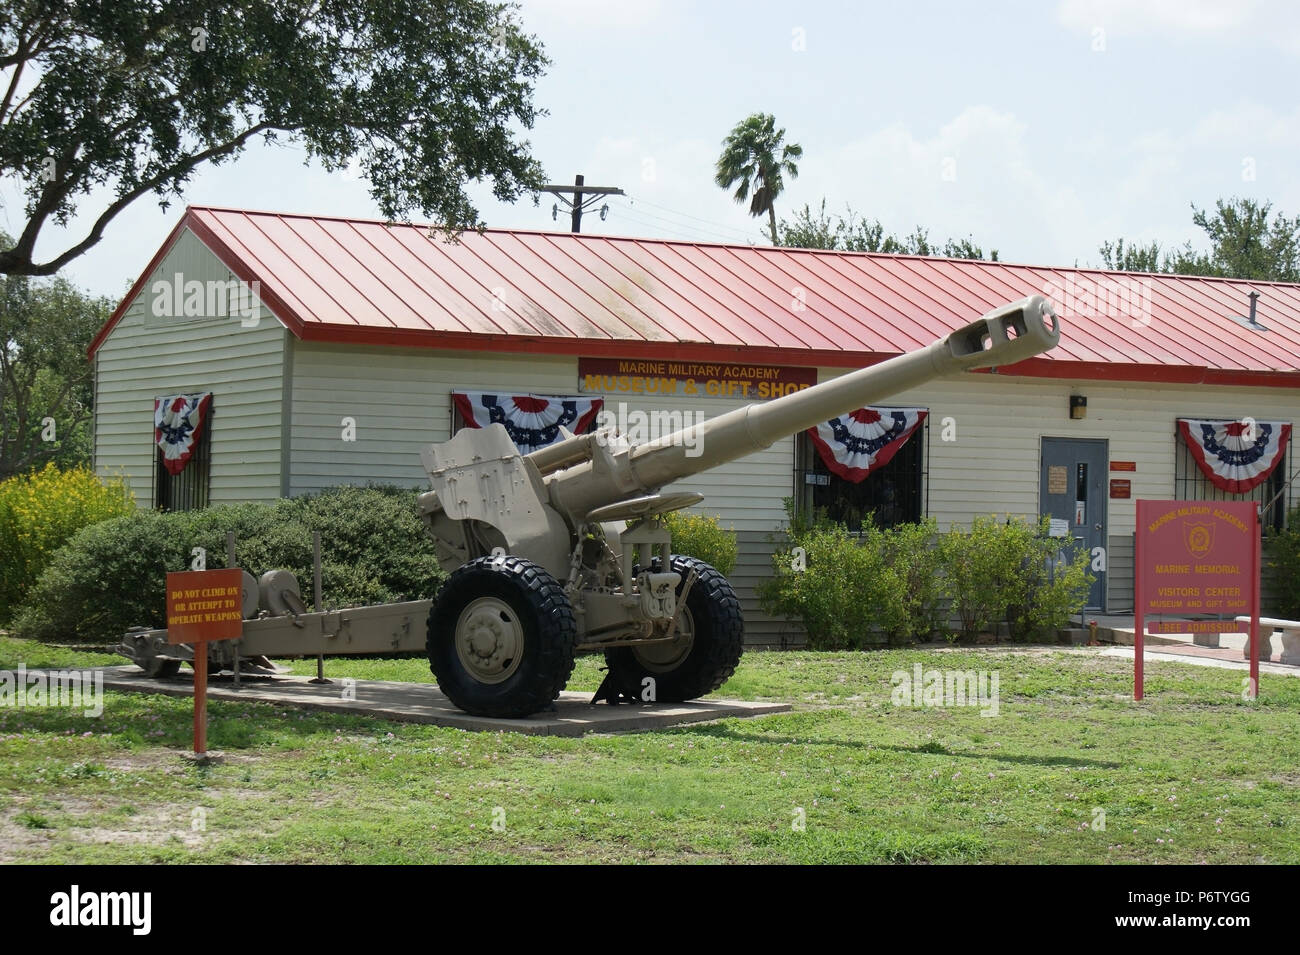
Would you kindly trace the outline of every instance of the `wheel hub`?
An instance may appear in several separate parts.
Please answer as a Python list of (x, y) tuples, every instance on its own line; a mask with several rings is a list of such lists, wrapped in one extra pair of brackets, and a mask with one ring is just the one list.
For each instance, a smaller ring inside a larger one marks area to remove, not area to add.
[(685, 606), (680, 606), (673, 638), (670, 642), (649, 644), (645, 646), (634, 646), (633, 652), (640, 663), (647, 671), (662, 673), (672, 671), (689, 654), (694, 642), (694, 622), (690, 609)]
[(508, 679), (517, 669), (523, 656), (524, 634), (519, 618), (508, 603), (496, 597), (481, 597), (470, 603), (461, 614), (457, 622), (455, 645), (460, 662), (474, 679), (482, 683), (495, 684)]

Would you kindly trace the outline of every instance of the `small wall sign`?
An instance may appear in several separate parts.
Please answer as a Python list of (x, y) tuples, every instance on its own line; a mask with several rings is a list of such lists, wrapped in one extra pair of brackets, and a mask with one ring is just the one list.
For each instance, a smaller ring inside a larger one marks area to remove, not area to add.
[(667, 360), (587, 358), (580, 357), (578, 372), (579, 389), (584, 393), (639, 394), (662, 397), (675, 395), (767, 400), (809, 388), (817, 383), (817, 370), (813, 368), (759, 365), (720, 362), (715, 364)]

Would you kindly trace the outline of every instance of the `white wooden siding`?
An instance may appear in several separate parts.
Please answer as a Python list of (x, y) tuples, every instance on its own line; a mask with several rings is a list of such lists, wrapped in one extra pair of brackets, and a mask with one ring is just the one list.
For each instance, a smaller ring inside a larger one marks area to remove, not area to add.
[[(461, 389), (567, 394), (578, 393), (577, 358), (559, 356), (535, 356), (351, 346), (294, 341), (290, 436), (290, 492), (296, 495), (343, 483), (391, 483), (405, 486), (428, 487), (420, 461), (421, 446), (450, 437), (450, 391)], [(784, 522), (782, 498), (792, 492), (793, 440), (785, 437), (768, 450), (669, 486), (705, 494), (705, 500), (694, 511), (719, 517), (723, 526), (736, 530), (743, 552), (733, 579), (746, 614), (750, 642), (768, 642), (781, 624), (764, 617), (758, 610), (752, 587), (767, 575), (769, 549), (765, 539)], [(701, 413), (710, 418), (739, 406), (743, 402), (705, 397), (650, 399), (646, 396), (606, 395), (606, 407), (617, 416), (621, 402), (628, 412), (657, 410)], [(345, 417), (356, 421), (356, 441), (343, 441)]]
[[(464, 389), (563, 394), (577, 394), (577, 360), (571, 357), (514, 355), (368, 347), (295, 342), (291, 410), (291, 490), (295, 495), (339, 483), (370, 481), (415, 486), (428, 483), (420, 463), (421, 446), (450, 437), (450, 391)], [(718, 515), (739, 530), (772, 531), (783, 521), (781, 498), (790, 494), (794, 443), (787, 437), (766, 451), (671, 486), (696, 490), (707, 495), (700, 511)], [(721, 399), (667, 398), (653, 401), (606, 395), (606, 408), (616, 415), (622, 402), (629, 412), (659, 410), (701, 413), (711, 418), (743, 403)], [(344, 418), (356, 420), (356, 441), (344, 441)]]
[(215, 393), (211, 438), (211, 502), (216, 503), (276, 498), (281, 492), (281, 417), (283, 363), (287, 331), (264, 306), (254, 327), (244, 327), (238, 317), (177, 319), (152, 315), (154, 281), (173, 281), (178, 272), (185, 281), (229, 281), (235, 276), (187, 229), (180, 236), (96, 354), (97, 392), (94, 429), (94, 463), (99, 474), (124, 474), (142, 508), (152, 506), (153, 430), (153, 398), (165, 395), (209, 391)]
[[(926, 508), (943, 529), (966, 524), (977, 514), (1037, 515), (1041, 437), (1107, 438), (1111, 460), (1135, 460), (1138, 470), (1120, 475), (1132, 481), (1132, 499), (1108, 501), (1108, 534), (1117, 538), (1133, 534), (1134, 499), (1173, 496), (1176, 418), (1190, 416), (1238, 416), (1295, 421), (1300, 415), (1300, 393), (1285, 390), (1069, 381), (970, 375), (937, 381), (895, 396), (887, 403), (928, 407), (931, 413), (926, 459)], [(295, 495), (339, 483), (382, 482), (421, 487), (426, 480), (418, 460), (421, 445), (450, 436), (450, 391), (462, 388), (565, 394), (577, 392), (577, 360), (569, 357), (426, 351), (295, 342), (293, 348), (290, 490)], [(723, 525), (736, 530), (742, 551), (733, 579), (745, 609), (750, 642), (771, 643), (790, 636), (790, 626), (759, 613), (753, 587), (769, 575), (770, 535), (784, 526), (783, 498), (793, 494), (794, 439), (787, 436), (765, 451), (668, 486), (705, 493), (705, 501), (691, 510), (719, 517)], [(609, 412), (689, 411), (713, 417), (743, 404), (737, 400), (606, 394)], [(1079, 422), (1068, 418), (1068, 395), (1088, 395), (1088, 418)], [(1111, 577), (1117, 585), (1131, 575), (1131, 554), (1119, 553)], [(356, 442), (342, 441), (343, 418), (356, 419)], [(943, 441), (946, 418), (951, 418), (957, 438)], [(822, 369), (818, 380), (827, 380), (843, 370)]]
[[(928, 513), (938, 519), (941, 531), (953, 524), (968, 524), (974, 515), (994, 513), (1033, 517), (1038, 514), (1041, 438), (1046, 437), (1107, 439), (1110, 460), (1136, 461), (1137, 471), (1112, 475), (1132, 481), (1131, 499), (1108, 500), (1108, 532), (1114, 536), (1134, 532), (1136, 498), (1173, 498), (1176, 442), (1175, 421), (1181, 417), (1253, 417), (1259, 420), (1300, 421), (1300, 389), (1252, 388), (1113, 382), (1078, 382), (998, 376), (968, 375), (936, 382), (897, 395), (881, 405), (912, 405), (930, 408), (928, 455)], [(1079, 421), (1068, 419), (1068, 397), (1078, 393), (1088, 397), (1087, 418)], [(955, 427), (955, 441), (942, 441), (946, 417)], [(818, 380), (827, 380), (841, 371), (823, 370)]]
[[(573, 393), (576, 381), (576, 359), (426, 350), (294, 342), (290, 434), (290, 494), (297, 495), (340, 484), (382, 483), (427, 488), (428, 484), (419, 454), (425, 444), (446, 440), (450, 435), (451, 390), (501, 387), (521, 393)], [(355, 420), (355, 441), (343, 441), (346, 417)]]

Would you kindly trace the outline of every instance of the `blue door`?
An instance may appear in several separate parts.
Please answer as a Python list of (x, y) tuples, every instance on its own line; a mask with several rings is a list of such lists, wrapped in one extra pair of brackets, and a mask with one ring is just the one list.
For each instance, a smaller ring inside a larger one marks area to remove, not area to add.
[(1072, 550), (1085, 549), (1092, 558), (1094, 580), (1085, 609), (1099, 611), (1105, 610), (1106, 581), (1108, 442), (1104, 439), (1083, 439), (1044, 437), (1041, 441), (1040, 514), (1053, 518), (1053, 533), (1064, 538)]

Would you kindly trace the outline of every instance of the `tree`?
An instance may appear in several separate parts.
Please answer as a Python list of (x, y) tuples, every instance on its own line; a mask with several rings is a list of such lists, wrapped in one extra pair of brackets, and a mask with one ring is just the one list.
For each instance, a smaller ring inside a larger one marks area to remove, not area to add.
[(774, 117), (770, 114), (754, 113), (736, 125), (723, 142), (723, 150), (716, 164), (715, 183), (725, 190), (737, 185), (734, 197), (738, 203), (750, 199), (750, 213), (754, 218), (767, 213), (772, 244), (779, 244), (774, 202), (784, 189), (783, 174), (797, 179), (798, 170), (794, 160), (802, 157), (802, 146), (784, 143), (785, 129), (776, 130)]
[(1300, 217), (1288, 218), (1279, 212), (1269, 220), (1272, 204), (1244, 198), (1218, 199), (1213, 214), (1192, 205), (1194, 223), (1205, 232), (1212, 245), (1208, 253), (1196, 251), (1190, 242), (1179, 248), (1163, 252), (1156, 241), (1144, 246), (1126, 245), (1122, 238), (1113, 243), (1106, 242), (1099, 248), (1105, 268), (1122, 271), (1140, 271), (1292, 282), (1300, 281)]
[(37, 283), (22, 275), (0, 277), (0, 480), (52, 461), (65, 468), (90, 461), (90, 420), (93, 402), (93, 367), (86, 361), (86, 351), (96, 331), (104, 324), (111, 310), (110, 300), (88, 296), (60, 277)]
[[(50, 275), (98, 242), (111, 220), (132, 202), (152, 191), (165, 209), (199, 166), (229, 161), (253, 140), (301, 142), (331, 172), (356, 159), (385, 218), (397, 219), (415, 208), (450, 232), (477, 224), (477, 212), (463, 189), (466, 181), (492, 178), (494, 195), (505, 202), (539, 189), (543, 172), (515, 131), (534, 125), (533, 84), (547, 62), (535, 38), (524, 35), (513, 18), (516, 7), (483, 0), (336, 0), (324, 4), (308, 0), (213, 2), (209, 0), (14, 0), (0, 7), (0, 173), (22, 183), (26, 221), (16, 239), (0, 250), (0, 274)], [(37, 241), (47, 224), (67, 225), (88, 193), (107, 187), (111, 198), (93, 217), (84, 235), (42, 262), (33, 258)]]
[(1143, 246), (1125, 242), (1124, 238), (1118, 238), (1115, 243), (1104, 242), (1100, 249), (1105, 268), (1109, 270), (1133, 272), (1161, 272), (1161, 250), (1158, 242), (1153, 241), (1148, 245)]
[[(927, 231), (918, 225), (910, 235), (902, 239), (886, 233), (878, 220), (868, 221), (857, 216), (850, 207), (846, 206), (847, 215), (832, 217), (826, 211), (824, 198), (817, 213), (812, 213), (808, 205), (794, 215), (793, 220), (781, 220), (779, 245), (790, 247), (858, 252), (877, 252), (985, 260), (984, 250), (969, 237), (957, 240), (948, 239), (943, 246), (930, 244)], [(991, 248), (987, 260), (998, 261), (998, 251)]]

